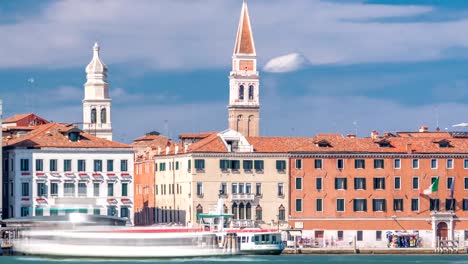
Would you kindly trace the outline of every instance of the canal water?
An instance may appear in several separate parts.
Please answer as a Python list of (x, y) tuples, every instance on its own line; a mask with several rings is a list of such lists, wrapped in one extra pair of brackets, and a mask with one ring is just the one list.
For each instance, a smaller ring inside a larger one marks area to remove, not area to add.
[(97, 264), (110, 263), (120, 264), (143, 263), (166, 263), (203, 264), (214, 263), (225, 264), (232, 263), (239, 264), (243, 262), (249, 263), (282, 264), (297, 264), (301, 263), (314, 264), (330, 263), (361, 264), (371, 263), (384, 264), (398, 264), (413, 263), (434, 264), (438, 263), (445, 264), (459, 264), (468, 263), (468, 255), (282, 255), (280, 256), (242, 256), (219, 258), (204, 258), (182, 259), (141, 260), (110, 260), (100, 259), (94, 260), (72, 259), (54, 259), (31, 257), (0, 257), (0, 263), (11, 264), (39, 264), (64, 263)]

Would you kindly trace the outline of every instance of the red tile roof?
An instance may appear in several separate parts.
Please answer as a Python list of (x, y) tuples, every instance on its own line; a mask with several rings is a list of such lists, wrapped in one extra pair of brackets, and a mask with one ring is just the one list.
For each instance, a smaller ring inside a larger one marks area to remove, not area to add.
[(181, 134), (179, 135), (179, 139), (202, 139), (207, 137), (213, 134), (219, 133), (217, 132), (205, 132), (203, 133), (191, 133)]
[(77, 142), (73, 142), (68, 139), (68, 135), (63, 132), (69, 131), (72, 127), (63, 125), (56, 123), (48, 123), (50, 124), (41, 125), (36, 127), (31, 131), (23, 135), (11, 139), (5, 138), (3, 140), (3, 147), (26, 147), (41, 148), (45, 147), (64, 148), (130, 148), (129, 145), (103, 139), (80, 131), (80, 137)]

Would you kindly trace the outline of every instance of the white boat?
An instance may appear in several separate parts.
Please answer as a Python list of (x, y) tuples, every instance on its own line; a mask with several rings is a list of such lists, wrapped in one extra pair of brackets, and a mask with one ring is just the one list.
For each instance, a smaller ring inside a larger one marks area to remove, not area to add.
[(14, 241), (14, 251), (22, 254), (40, 256), (68, 257), (109, 258), (156, 258), (197, 257), (218, 256), (229, 255), (237, 252), (228, 251), (221, 249), (218, 244), (216, 235), (212, 232), (200, 232), (199, 230), (181, 229), (177, 230), (169, 229), (163, 229), (107, 228), (91, 228), (72, 230), (43, 230), (25, 231), (22, 236), (25, 238)]

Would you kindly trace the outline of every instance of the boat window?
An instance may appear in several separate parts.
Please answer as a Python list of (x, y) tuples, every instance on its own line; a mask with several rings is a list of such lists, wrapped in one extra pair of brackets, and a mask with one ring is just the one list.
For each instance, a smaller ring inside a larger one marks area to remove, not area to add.
[(270, 235), (266, 235), (265, 241), (267, 242), (270, 241)]
[(255, 242), (259, 242), (260, 241), (260, 237), (258, 236), (254, 236), (254, 240)]
[(273, 235), (272, 236), (272, 241), (275, 242), (276, 242), (277, 238), (277, 236)]
[(244, 236), (242, 236), (242, 243), (246, 243), (246, 237)]
[(246, 238), (246, 243), (249, 243), (249, 237)]
[(262, 242), (265, 241), (265, 235), (261, 235), (261, 240)]

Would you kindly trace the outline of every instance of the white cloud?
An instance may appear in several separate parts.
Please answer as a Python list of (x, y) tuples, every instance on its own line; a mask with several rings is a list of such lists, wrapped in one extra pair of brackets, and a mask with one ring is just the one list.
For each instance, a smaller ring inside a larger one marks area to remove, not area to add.
[(274, 72), (279, 73), (290, 72), (298, 70), (307, 67), (310, 63), (307, 58), (305, 58), (302, 54), (298, 53), (293, 53), (277, 57), (276, 57), (268, 61), (263, 68), (263, 71), (268, 72)]
[[(91, 46), (96, 39), (102, 43), (102, 56), (108, 64), (134, 62), (141, 72), (146, 68), (179, 69), (208, 68), (229, 65), (240, 9), (240, 2), (208, 0), (202, 1), (147, 0), (137, 1), (116, 0), (98, 1), (83, 1), (65, 0), (54, 1), (36, 16), (25, 18), (16, 24), (0, 25), (0, 36), (7, 36), (0, 43), (0, 68), (33, 66), (40, 67), (85, 67), (91, 56)], [(312, 63), (351, 63), (383, 61), (409, 61), (434, 59), (443, 56), (445, 49), (458, 46), (468, 46), (468, 35), (462, 34), (468, 26), (468, 20), (424, 23), (382, 23), (368, 20), (391, 17), (404, 17), (428, 13), (432, 7), (412, 6), (370, 5), (358, 3), (345, 4), (312, 0), (294, 0), (290, 1), (253, 1), (249, 4), (258, 53), (261, 61), (289, 51), (301, 50)]]

